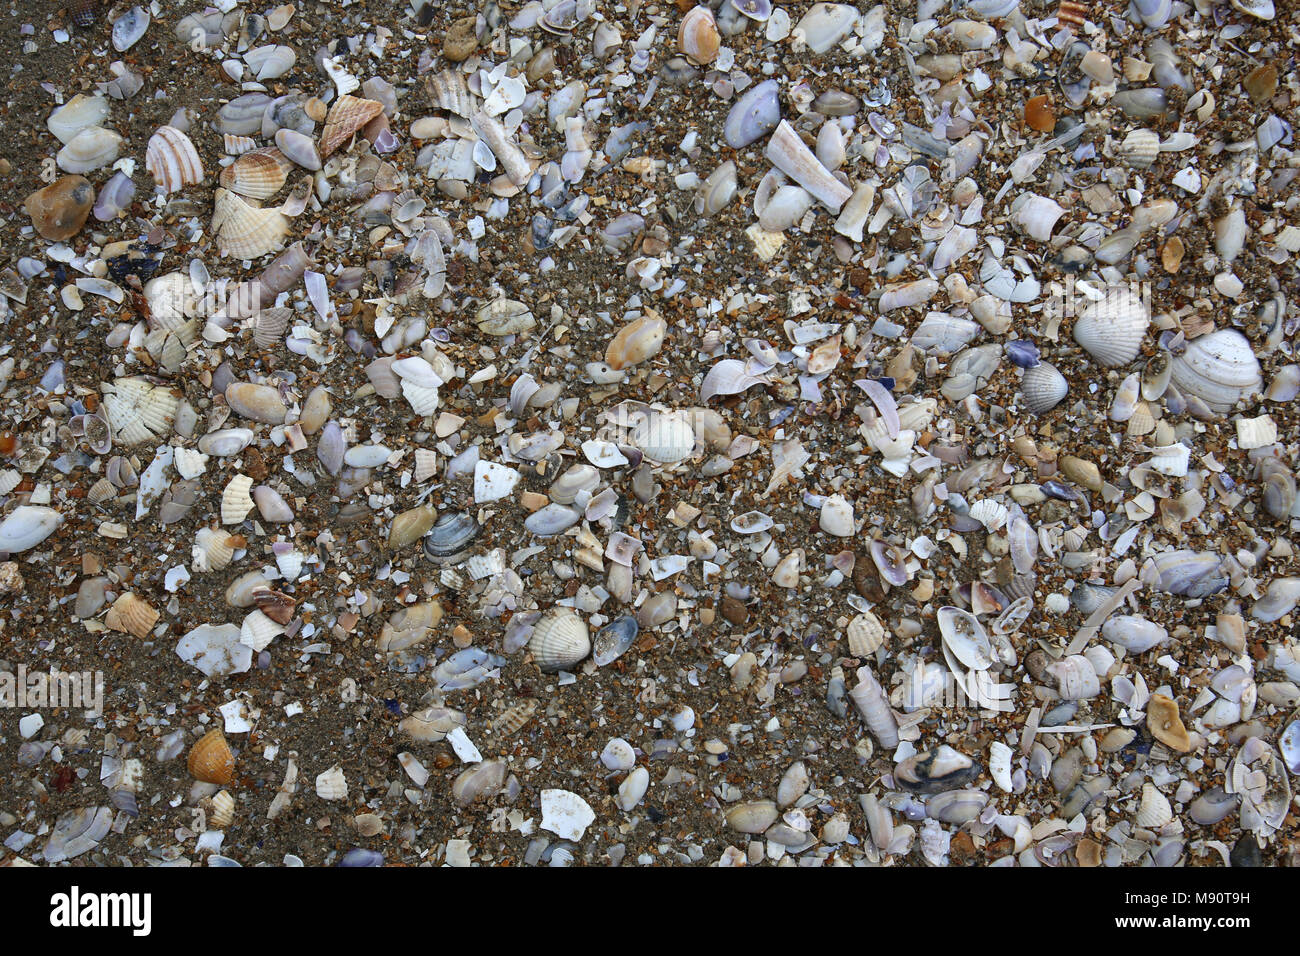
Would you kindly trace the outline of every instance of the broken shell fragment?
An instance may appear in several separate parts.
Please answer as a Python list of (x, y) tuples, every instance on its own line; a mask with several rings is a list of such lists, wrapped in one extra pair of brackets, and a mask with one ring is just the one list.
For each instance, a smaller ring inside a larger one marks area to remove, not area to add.
[(188, 185), (195, 185), (203, 182), (204, 172), (200, 159), (193, 143), (186, 134), (171, 126), (164, 125), (150, 138), (146, 153), (146, 167), (155, 180), (156, 188), (165, 195), (177, 191)]
[(30, 217), (38, 234), (49, 241), (61, 241), (69, 239), (80, 231), (90, 213), (95, 201), (94, 188), (88, 180), (78, 175), (62, 176), (52, 184), (30, 194), (24, 202), (24, 207)]

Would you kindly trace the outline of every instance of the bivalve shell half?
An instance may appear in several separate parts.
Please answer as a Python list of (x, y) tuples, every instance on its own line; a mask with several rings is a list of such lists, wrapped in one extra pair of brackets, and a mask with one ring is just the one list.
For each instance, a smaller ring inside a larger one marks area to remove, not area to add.
[(1024, 371), (1021, 387), (1026, 406), (1033, 414), (1044, 414), (1054, 408), (1066, 397), (1069, 387), (1068, 382), (1056, 367), (1046, 362), (1040, 363)]
[(235, 761), (234, 756), (221, 730), (213, 728), (192, 746), (186, 763), (190, 774), (198, 781), (225, 786), (230, 784), (234, 781)]
[(567, 607), (553, 607), (544, 613), (535, 625), (528, 647), (541, 670), (551, 672), (570, 669), (586, 658), (591, 651), (591, 641), (587, 624), (575, 611)]
[(86, 129), (99, 126), (109, 115), (110, 106), (108, 100), (102, 96), (87, 96), (83, 94), (77, 94), (51, 113), (47, 121), (47, 128), (63, 144), (69, 143), (77, 134)]
[(1158, 157), (1160, 152), (1159, 136), (1154, 131), (1146, 129), (1136, 129), (1129, 133), (1116, 148), (1116, 155), (1129, 166), (1140, 169), (1149, 168)]
[(994, 659), (991, 644), (982, 626), (974, 615), (957, 607), (947, 606), (939, 608), (936, 614), (944, 646), (963, 666), (979, 671), (985, 670), (992, 666)]
[(678, 39), (678, 49), (692, 62), (698, 65), (707, 65), (717, 58), (720, 46), (720, 36), (713, 14), (707, 6), (700, 5), (693, 8), (685, 16), (679, 28)]
[(1173, 819), (1173, 813), (1169, 801), (1150, 781), (1143, 785), (1139, 805), (1136, 812), (1135, 821), (1139, 827), (1150, 829), (1158, 829), (1162, 827)]
[(116, 442), (126, 445), (132, 445), (163, 438), (172, 430), (180, 404), (181, 394), (143, 377), (125, 377), (100, 387), (104, 393), (104, 403)]
[(319, 153), (322, 159), (327, 158), (347, 142), (359, 130), (383, 112), (383, 104), (375, 100), (360, 98), (345, 94), (339, 97), (331, 107), (327, 115), (321, 137)]
[(168, 124), (159, 128), (149, 140), (146, 153), (146, 168), (154, 178), (157, 189), (166, 195), (188, 186), (202, 183), (204, 176), (203, 167), (194, 144), (185, 133)]
[(695, 433), (688, 416), (679, 412), (652, 412), (641, 420), (633, 430), (631, 438), (633, 444), (643, 452), (646, 458), (656, 463), (667, 464), (680, 461), (690, 456), (695, 447)]
[(104, 622), (110, 630), (129, 633), (141, 639), (147, 638), (160, 617), (160, 613), (149, 605), (144, 599), (129, 592), (120, 596), (109, 609)]
[(223, 491), (221, 505), (221, 522), (226, 525), (239, 525), (254, 507), (254, 502), (250, 493), (253, 483), (253, 478), (242, 474), (232, 477)]
[(481, 331), (488, 335), (503, 336), (520, 333), (533, 328), (537, 322), (525, 303), (505, 298), (499, 298), (480, 308), (476, 315), (476, 323)]
[(0, 552), (15, 554), (29, 550), (49, 537), (63, 522), (63, 516), (53, 509), (45, 506), (31, 505), (19, 505), (0, 524)]
[(1116, 367), (1128, 364), (1138, 355), (1150, 321), (1150, 309), (1137, 293), (1127, 287), (1111, 288), (1101, 300), (1091, 303), (1079, 317), (1074, 326), (1074, 338), (1097, 362), (1108, 367)]
[(1241, 400), (1260, 391), (1262, 387), (1260, 366), (1248, 339), (1235, 329), (1221, 329), (1191, 341), (1181, 355), (1177, 355), (1172, 359), (1171, 382), (1184, 394), (1196, 396), (1218, 414), (1227, 414)]
[(280, 150), (273, 146), (244, 152), (234, 163), (222, 170), (218, 178), (219, 185), (249, 199), (262, 200), (269, 198), (279, 191), (284, 184), (292, 165)]
[(115, 132), (98, 126), (93, 126), (81, 130), (57, 152), (56, 159), (58, 167), (67, 173), (82, 174), (96, 170), (115, 162), (120, 154), (123, 138)]
[(215, 192), (212, 228), (222, 255), (242, 259), (255, 259), (281, 248), (289, 230), (289, 221), (279, 209), (254, 207), (233, 191), (219, 187)]
[(609, 343), (605, 355), (605, 362), (613, 369), (620, 370), (634, 366), (656, 355), (662, 348), (667, 324), (657, 313), (649, 312), (624, 326)]

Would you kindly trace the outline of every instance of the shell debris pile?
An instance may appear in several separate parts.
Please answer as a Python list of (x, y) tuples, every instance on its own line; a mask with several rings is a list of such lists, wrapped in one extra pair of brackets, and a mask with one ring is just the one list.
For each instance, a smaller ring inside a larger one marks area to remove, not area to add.
[(1260, 0), (786, 2), (782, 0), (460, 2), (170, 5), (154, 1), (20, 14), (7, 123), (35, 119), (0, 151), (8, 203), (0, 275), (0, 667), (104, 672), (102, 701), (0, 719), (0, 862), (543, 865), (1294, 865), (1300, 678), (1297, 464), (1300, 382), (1299, 6)]

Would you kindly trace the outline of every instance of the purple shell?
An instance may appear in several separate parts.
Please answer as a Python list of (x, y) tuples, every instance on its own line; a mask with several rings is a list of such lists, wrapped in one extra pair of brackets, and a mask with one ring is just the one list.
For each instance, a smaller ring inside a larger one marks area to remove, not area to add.
[(901, 586), (907, 584), (908, 576), (903, 557), (897, 550), (882, 540), (877, 539), (872, 541), (869, 550), (871, 556), (883, 580), (894, 586)]
[(92, 211), (96, 219), (101, 222), (112, 221), (129, 206), (135, 191), (135, 186), (131, 178), (121, 171), (117, 171), (102, 187)]
[(1040, 364), (1040, 352), (1036, 345), (1026, 340), (1018, 339), (1007, 343), (1005, 347), (1006, 354), (1013, 364), (1023, 369), (1031, 368)]
[(338, 865), (342, 867), (382, 867), (384, 860), (383, 855), (377, 851), (361, 848), (353, 848), (346, 853)]

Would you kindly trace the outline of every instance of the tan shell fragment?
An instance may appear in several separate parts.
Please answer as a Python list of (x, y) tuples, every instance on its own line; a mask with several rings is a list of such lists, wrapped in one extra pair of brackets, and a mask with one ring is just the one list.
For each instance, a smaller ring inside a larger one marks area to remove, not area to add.
[(360, 98), (345, 94), (341, 96), (331, 107), (327, 115), (319, 146), (320, 158), (325, 159), (350, 140), (353, 135), (370, 121), (383, 112), (383, 105), (378, 101)]
[(263, 209), (252, 205), (230, 190), (219, 188), (215, 191), (212, 227), (221, 255), (242, 259), (255, 259), (281, 248), (289, 230), (289, 221), (278, 208)]
[(439, 602), (435, 600), (400, 609), (392, 615), (384, 625), (377, 640), (377, 651), (386, 654), (396, 654), (418, 645), (427, 639), (432, 629), (441, 621), (443, 610)]
[(869, 611), (864, 611), (849, 622), (846, 632), (850, 654), (855, 657), (866, 657), (872, 654), (884, 643), (885, 635), (884, 626), (876, 616)]
[(154, 609), (143, 599), (132, 593), (125, 593), (119, 597), (109, 609), (104, 622), (110, 630), (129, 633), (141, 639), (147, 638), (160, 617), (160, 613)]
[(200, 572), (222, 570), (230, 564), (236, 551), (247, 543), (242, 536), (231, 534), (224, 530), (205, 527), (197, 531), (192, 551), (193, 571)]
[(275, 146), (245, 152), (234, 163), (222, 170), (218, 178), (219, 185), (247, 198), (261, 200), (269, 198), (279, 191), (284, 184), (292, 167), (290, 162)]
[(254, 507), (254, 503), (250, 493), (253, 483), (253, 478), (241, 474), (233, 477), (227, 485), (222, 495), (221, 510), (222, 525), (239, 525)]
[(185, 133), (168, 124), (159, 128), (149, 140), (146, 153), (146, 168), (154, 178), (157, 188), (166, 195), (189, 185), (196, 185), (203, 182), (204, 172), (201, 161), (193, 143)]
[(1162, 827), (1173, 819), (1172, 809), (1168, 800), (1152, 783), (1148, 782), (1143, 785), (1139, 806), (1136, 813), (1135, 820), (1138, 826), (1148, 829), (1158, 829)]
[(1191, 739), (1180, 717), (1177, 703), (1167, 696), (1153, 693), (1147, 707), (1147, 721), (1148, 727), (1154, 736), (1168, 747), (1180, 752), (1188, 752), (1191, 748)]
[(234, 797), (227, 790), (222, 790), (212, 797), (212, 815), (209, 821), (214, 828), (223, 830), (233, 822), (236, 805)]
[(473, 98), (468, 89), (464, 75), (457, 70), (448, 69), (427, 77), (425, 81), (426, 91), (433, 106), (468, 119), (473, 111)]

